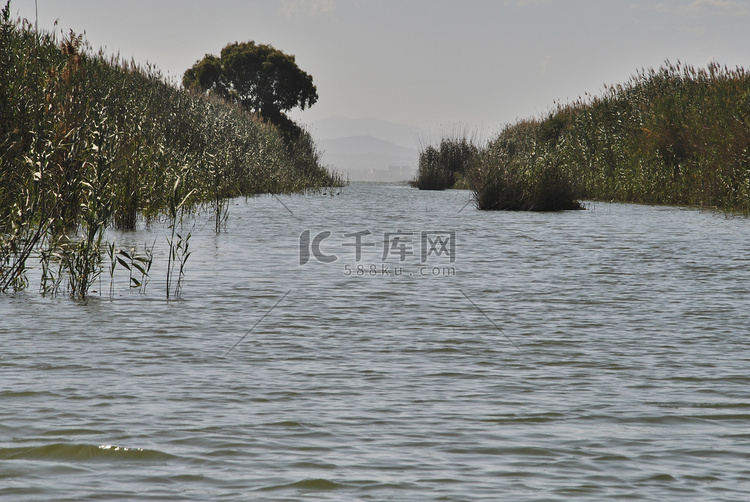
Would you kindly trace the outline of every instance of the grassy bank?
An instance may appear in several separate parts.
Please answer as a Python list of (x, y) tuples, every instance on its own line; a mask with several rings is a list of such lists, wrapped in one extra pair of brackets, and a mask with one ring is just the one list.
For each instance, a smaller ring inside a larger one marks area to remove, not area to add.
[(542, 119), (520, 121), (505, 128), (496, 139), (481, 148), (475, 159), (467, 163), (466, 176), (477, 196), (478, 207), (485, 209), (568, 209), (581, 199), (697, 206), (750, 214), (750, 74), (743, 69), (731, 69), (713, 64), (704, 69), (668, 62), (657, 70), (642, 70), (624, 84), (607, 87), (601, 95), (562, 105)]
[(59, 286), (64, 275), (67, 289), (75, 296), (84, 297), (92, 280), (101, 272), (102, 232), (109, 226), (134, 229), (139, 215), (148, 220), (164, 216), (175, 221), (183, 211), (202, 206), (212, 208), (219, 229), (227, 198), (240, 195), (293, 192), (342, 182), (321, 166), (319, 155), (308, 133), (304, 133), (292, 144), (286, 144), (277, 129), (233, 106), (181, 90), (161, 76), (158, 70), (90, 51), (80, 36), (70, 35), (61, 40), (49, 33), (37, 33), (27, 21), (10, 20), (8, 3), (2, 13), (0, 32), (0, 291), (26, 287), (25, 267), (30, 256), (40, 256), (45, 273), (56, 274), (48, 279)]
[(748, 214), (750, 210), (750, 75), (743, 69), (730, 69), (714, 64), (705, 69), (668, 63), (659, 69), (640, 72), (625, 84), (609, 87), (603, 95), (586, 102), (581, 101), (561, 108), (541, 122), (542, 140), (549, 146), (576, 184), (576, 189), (582, 196), (594, 199), (709, 207)]

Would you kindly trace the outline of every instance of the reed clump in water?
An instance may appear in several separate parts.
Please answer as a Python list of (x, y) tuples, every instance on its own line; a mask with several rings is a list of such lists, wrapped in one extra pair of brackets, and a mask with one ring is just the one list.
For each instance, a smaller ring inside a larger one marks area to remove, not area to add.
[[(0, 291), (28, 287), (25, 272), (28, 258), (39, 255), (60, 265), (56, 270), (67, 276), (66, 286), (72, 295), (83, 298), (102, 269), (103, 231), (108, 227), (135, 228), (139, 215), (148, 222), (167, 214), (177, 179), (189, 195), (182, 203), (181, 211), (202, 206), (214, 206), (218, 230), (228, 197), (261, 193), (288, 193), (315, 187), (341, 185), (341, 179), (324, 168), (311, 137), (303, 130), (292, 145), (272, 126), (234, 106), (180, 89), (165, 79), (157, 69), (92, 52), (81, 37), (71, 33), (60, 42), (52, 33), (38, 32), (26, 21), (10, 19), (10, 2), (0, 17)], [(61, 284), (59, 274), (51, 284)], [(48, 261), (44, 270), (55, 270)]]
[(479, 148), (465, 136), (461, 137), (455, 136), (442, 138), (439, 147), (427, 146), (420, 152), (417, 175), (415, 179), (410, 182), (411, 186), (424, 190), (442, 190), (450, 188), (464, 188), (464, 175), (468, 167), (478, 154)]
[(484, 148), (467, 171), (466, 176), (470, 186), (475, 194), (478, 209), (497, 210), (553, 211), (578, 209), (582, 207), (577, 198), (570, 176), (539, 140), (540, 126), (539, 121), (524, 121), (503, 130), (501, 134)]
[(477, 204), (480, 209), (550, 211), (582, 208), (576, 199), (573, 185), (567, 174), (552, 156), (540, 150), (540, 123), (536, 121), (524, 121), (505, 129), (496, 139), (481, 147), (465, 135), (454, 135), (442, 139), (439, 147), (427, 146), (420, 154), (418, 175), (411, 185), (420, 189), (439, 190), (450, 188), (468, 188), (474, 190)]
[(476, 169), (468, 171), (472, 188), (476, 192), (478, 208), (487, 209), (534, 209), (548, 206), (535, 202), (528, 192), (547, 193), (542, 199), (562, 202), (561, 209), (572, 207), (571, 200), (586, 199), (717, 208), (728, 212), (750, 214), (750, 74), (742, 68), (731, 69), (713, 63), (704, 69), (667, 61), (660, 69), (641, 70), (625, 84), (607, 87), (601, 96), (582, 98), (570, 104), (562, 105), (541, 120), (521, 121), (508, 126), (481, 153)]

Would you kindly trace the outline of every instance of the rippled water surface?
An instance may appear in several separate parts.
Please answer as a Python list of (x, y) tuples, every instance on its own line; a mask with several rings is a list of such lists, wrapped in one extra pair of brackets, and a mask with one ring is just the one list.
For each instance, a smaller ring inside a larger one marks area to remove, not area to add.
[[(145, 295), (126, 287), (128, 276), (116, 271), (114, 296), (109, 296), (109, 273), (86, 302), (41, 297), (34, 289), (0, 297), (0, 498), (24, 500), (160, 499), (185, 500), (590, 500), (621, 499), (746, 501), (750, 495), (750, 221), (697, 210), (597, 203), (583, 211), (548, 214), (477, 212), (466, 191), (420, 192), (402, 186), (356, 184), (332, 193), (233, 200), (225, 230), (216, 235), (209, 215), (185, 224), (193, 233), (182, 299), (165, 301), (165, 228), (113, 234), (122, 247), (156, 241), (154, 270)], [(301, 256), (300, 236), (309, 229), (310, 242)], [(429, 257), (422, 264), (423, 232)]]

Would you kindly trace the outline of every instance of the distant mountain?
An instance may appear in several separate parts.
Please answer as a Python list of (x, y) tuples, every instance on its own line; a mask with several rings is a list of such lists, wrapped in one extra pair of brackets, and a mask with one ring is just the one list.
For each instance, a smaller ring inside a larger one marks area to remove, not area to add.
[(318, 145), (325, 149), (329, 149), (335, 151), (339, 154), (355, 154), (382, 155), (407, 158), (413, 161), (413, 155), (419, 151), (415, 148), (407, 148), (379, 138), (371, 136), (358, 136), (352, 136), (318, 140)]
[(310, 123), (307, 128), (319, 146), (324, 152), (324, 162), (343, 174), (348, 175), (351, 180), (400, 181), (413, 178), (416, 172), (420, 144), (429, 138), (429, 131), (411, 125), (394, 123), (374, 118), (356, 118), (333, 117)]
[(382, 139), (371, 136), (350, 136), (344, 137), (318, 140), (317, 144), (323, 151), (323, 161), (338, 171), (348, 175), (351, 180), (390, 181), (401, 181), (414, 178), (419, 152), (416, 148), (407, 148)]
[(355, 136), (371, 136), (408, 148), (418, 148), (420, 142), (429, 137), (430, 132), (415, 126), (407, 124), (394, 123), (374, 118), (356, 118), (333, 117), (313, 122), (309, 126), (309, 130), (315, 139), (328, 139)]

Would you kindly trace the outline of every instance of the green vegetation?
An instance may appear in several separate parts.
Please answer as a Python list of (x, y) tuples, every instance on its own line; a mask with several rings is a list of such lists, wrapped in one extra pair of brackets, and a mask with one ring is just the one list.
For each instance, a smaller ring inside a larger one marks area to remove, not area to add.
[(729, 69), (713, 63), (703, 70), (668, 62), (658, 70), (641, 71), (626, 84), (609, 87), (603, 96), (562, 107), (541, 123), (542, 137), (573, 181), (580, 196), (594, 199), (721, 208), (727, 211), (748, 213), (750, 209), (750, 75), (743, 69)]
[(443, 139), (438, 147), (428, 146), (420, 153), (419, 160), (417, 178), (410, 182), (411, 186), (424, 190), (442, 190), (450, 188), (466, 188), (466, 183), (464, 176), (471, 162), (478, 155), (479, 148), (466, 138), (453, 135), (453, 137)]
[(253, 40), (245, 43), (231, 43), (223, 48), (219, 57), (208, 55), (198, 61), (184, 73), (182, 86), (241, 105), (247, 112), (256, 114), (279, 127), (290, 140), (296, 140), (300, 133), (299, 128), (283, 113), (296, 107), (303, 109), (313, 105), (318, 99), (317, 90), (313, 83), (312, 77), (297, 66), (294, 56), (286, 54), (270, 45), (256, 44)]
[(466, 174), (470, 186), (475, 192), (478, 209), (504, 210), (552, 211), (578, 209), (582, 207), (576, 199), (576, 193), (571, 179), (551, 149), (539, 142), (540, 128), (538, 122), (524, 121), (506, 129), (493, 141), (483, 148)]
[[(26, 269), (29, 258), (38, 256), (42, 266), (42, 292), (54, 293), (64, 286), (74, 297), (83, 298), (102, 270), (103, 232), (107, 227), (134, 228), (139, 217), (148, 222), (166, 215), (172, 225), (185, 211), (213, 207), (219, 229), (229, 197), (262, 193), (285, 193), (342, 183), (320, 165), (319, 155), (308, 133), (302, 131), (294, 141), (284, 137), (276, 127), (248, 114), (242, 107), (174, 87), (151, 66), (142, 67), (88, 50), (81, 38), (72, 33), (60, 42), (52, 34), (36, 32), (28, 22), (10, 20), (10, 4), (5, 5), (0, 22), (0, 292), (27, 287)], [(178, 294), (189, 238), (172, 235), (170, 246), (180, 267), (173, 292)], [(130, 253), (120, 262), (143, 267), (152, 259)], [(124, 258), (112, 248), (110, 261)]]
[(449, 188), (474, 190), (479, 209), (551, 211), (582, 208), (575, 199), (572, 185), (556, 161), (548, 155), (540, 155), (536, 149), (539, 126), (537, 122), (526, 121), (505, 129), (498, 138), (481, 148), (465, 136), (453, 135), (449, 138), (442, 139), (439, 147), (428, 146), (420, 153), (418, 175), (411, 185), (424, 190), (441, 190)]
[(714, 63), (703, 69), (668, 62), (659, 69), (642, 70), (624, 84), (607, 87), (601, 95), (558, 107), (542, 120), (523, 120), (506, 127), (497, 138), (479, 150), (477, 157), (466, 163), (465, 177), (476, 194), (479, 209), (557, 210), (580, 207), (577, 200), (584, 199), (707, 207), (750, 215), (750, 73), (740, 68), (732, 70)]

